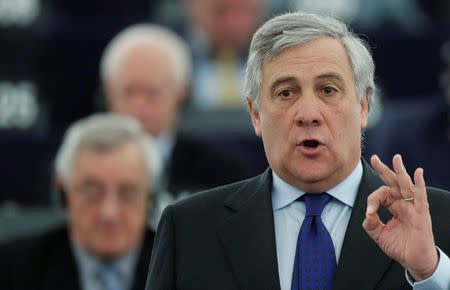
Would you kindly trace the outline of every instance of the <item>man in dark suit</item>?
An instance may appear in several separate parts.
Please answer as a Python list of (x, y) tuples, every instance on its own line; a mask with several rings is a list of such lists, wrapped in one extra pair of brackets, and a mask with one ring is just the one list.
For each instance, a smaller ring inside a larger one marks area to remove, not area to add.
[(98, 114), (79, 121), (70, 127), (57, 154), (55, 165), (59, 201), (67, 217), (67, 224), (38, 235), (9, 243), (0, 248), (0, 288), (12, 290), (33, 289), (89, 289), (123, 290), (143, 289), (155, 233), (148, 228), (148, 219), (150, 203), (150, 186), (157, 176), (159, 167), (157, 155), (151, 153), (155, 149), (152, 140), (141, 130), (138, 122), (134, 119), (107, 114)]
[[(198, 139), (178, 131), (177, 122), (180, 117), (180, 112), (190, 87), (191, 64), (190, 53), (184, 41), (170, 30), (161, 26), (149, 24), (138, 24), (129, 27), (118, 34), (106, 47), (101, 59), (100, 71), (103, 88), (109, 110), (118, 114), (132, 116), (140, 121), (145, 131), (156, 139), (158, 151), (163, 161), (163, 173), (158, 183), (154, 185), (154, 214), (157, 215), (158, 211), (172, 200), (176, 200), (191, 193), (232, 182), (247, 177), (247, 171), (241, 160), (230, 153), (215, 149)], [(154, 216), (154, 225), (159, 220), (159, 216)]]
[(263, 174), (254, 178), (201, 193), (167, 208), (159, 225), (148, 276), (147, 289), (406, 289), (412, 286), (417, 289), (450, 289), (450, 261), (445, 252), (450, 253), (450, 224), (447, 211), (450, 205), (450, 194), (446, 191), (424, 187), (423, 169), (416, 169), (413, 182), (406, 172), (399, 154), (393, 157), (393, 172), (374, 155), (371, 160), (374, 171), (361, 157), (361, 132), (366, 128), (370, 100), (374, 91), (374, 64), (369, 50), (358, 37), (351, 33), (344, 24), (333, 18), (298, 12), (278, 16), (265, 23), (253, 36), (246, 73), (246, 93), (255, 133), (262, 138), (270, 168)]

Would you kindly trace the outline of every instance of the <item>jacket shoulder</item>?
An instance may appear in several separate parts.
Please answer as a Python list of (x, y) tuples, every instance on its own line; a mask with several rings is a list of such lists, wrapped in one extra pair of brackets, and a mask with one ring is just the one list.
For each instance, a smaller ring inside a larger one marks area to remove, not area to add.
[(430, 214), (431, 215), (433, 231), (436, 245), (442, 249), (445, 253), (450, 254), (450, 235), (448, 234), (450, 231), (450, 192), (444, 190), (431, 187), (427, 187), (427, 194), (429, 206)]
[(48, 269), (48, 264), (49, 260), (62, 253), (61, 249), (64, 250), (71, 249), (68, 241), (66, 228), (51, 229), (47, 232), (25, 237), (10, 241), (0, 246), (0, 271), (3, 275), (0, 275), (0, 288), (5, 289), (41, 289), (41, 284)]
[(176, 203), (172, 207), (174, 211), (194, 209), (197, 211), (203, 209), (227, 206), (231, 208), (238, 207), (245, 202), (262, 187), (270, 182), (271, 171), (268, 169), (263, 173), (255, 177), (229, 184), (217, 187), (194, 194), (187, 198)]
[[(432, 216), (437, 214), (439, 215), (446, 216), (450, 216), (450, 211), (449, 213), (450, 205), (450, 192), (449, 192), (445, 190), (431, 187), (427, 187), (426, 189), (427, 193), (427, 196), (430, 207), (430, 213)], [(450, 218), (446, 220), (450, 220)]]

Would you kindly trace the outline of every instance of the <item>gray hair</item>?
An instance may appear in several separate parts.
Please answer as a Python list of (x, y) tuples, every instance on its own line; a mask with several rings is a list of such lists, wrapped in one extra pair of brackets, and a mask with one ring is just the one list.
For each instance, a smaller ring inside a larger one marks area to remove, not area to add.
[(250, 46), (245, 75), (245, 94), (254, 104), (258, 111), (260, 108), (260, 89), (262, 78), (262, 68), (264, 61), (273, 59), (280, 52), (291, 47), (303, 44), (321, 37), (331, 37), (339, 41), (343, 45), (350, 60), (355, 81), (356, 92), (361, 102), (364, 99), (368, 90), (371, 101), (375, 92), (374, 73), (375, 67), (369, 47), (363, 40), (349, 30), (345, 24), (334, 18), (299, 12), (283, 14), (273, 18), (261, 26), (254, 35)]
[(57, 153), (55, 161), (55, 169), (56, 175), (66, 183), (70, 182), (74, 164), (79, 153), (82, 149), (105, 150), (110, 150), (119, 146), (128, 141), (133, 141), (141, 146), (148, 175), (153, 181), (158, 178), (161, 168), (161, 163), (157, 151), (156, 146), (151, 137), (144, 133), (138, 121), (129, 117), (121, 116), (110, 113), (100, 113), (80, 120), (74, 123), (66, 132), (62, 144)]
[(153, 24), (135, 24), (125, 29), (113, 38), (106, 47), (100, 61), (100, 76), (103, 81), (109, 80), (117, 71), (117, 67), (122, 57), (127, 53), (129, 49), (137, 45), (143, 44), (152, 45), (160, 47), (169, 53), (171, 59), (174, 76), (177, 83), (182, 83), (189, 82), (192, 68), (191, 58), (189, 50), (186, 43), (180, 37), (170, 30), (162, 26)]

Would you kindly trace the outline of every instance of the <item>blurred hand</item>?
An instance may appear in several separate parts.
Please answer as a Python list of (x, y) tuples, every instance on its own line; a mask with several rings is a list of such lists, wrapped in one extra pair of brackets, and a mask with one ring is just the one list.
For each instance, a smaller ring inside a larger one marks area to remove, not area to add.
[[(390, 170), (376, 155), (372, 156), (371, 161), (372, 165), (386, 185), (382, 186), (371, 194), (368, 198), (366, 217), (363, 223), (363, 227), (369, 235), (389, 257), (399, 262), (412, 276), (417, 281), (423, 281), (432, 275), (437, 267), (439, 260), (438, 253), (435, 247), (424, 179), (423, 174), (423, 169), (417, 168), (414, 174), (414, 184), (406, 171), (400, 155), (396, 154), (393, 159), (394, 171)], [(381, 204), (392, 213), (393, 218), (384, 225), (380, 220), (377, 211)]]

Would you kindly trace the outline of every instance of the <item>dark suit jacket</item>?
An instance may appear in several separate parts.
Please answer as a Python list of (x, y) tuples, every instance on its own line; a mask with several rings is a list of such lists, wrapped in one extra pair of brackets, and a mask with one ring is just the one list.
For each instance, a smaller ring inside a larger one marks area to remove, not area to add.
[[(161, 220), (156, 237), (146, 290), (175, 289), (280, 289), (277, 261), (273, 215), (271, 199), (272, 175), (269, 169), (265, 173), (252, 179), (197, 194), (166, 209)], [(411, 289), (404, 276), (404, 271), (400, 264), (386, 256), (364, 231), (362, 224), (365, 217), (367, 196), (379, 187), (382, 183), (378, 175), (363, 161), (363, 176), (348, 226), (338, 266), (336, 279), (333, 289)], [(450, 193), (437, 189), (427, 188), (436, 243), (445, 253), (450, 253), (450, 220), (448, 212), (450, 208)], [(391, 217), (387, 209), (381, 208), (379, 212), (380, 218), (385, 221)]]
[[(73, 255), (69, 239), (67, 227), (64, 226), (40, 235), (10, 243), (0, 248), (0, 289), (15, 290), (76, 290), (81, 289), (79, 275), (74, 255)], [(151, 251), (154, 239), (154, 232), (147, 230), (142, 244), (141, 253), (136, 266), (135, 277), (132, 290), (140, 290), (144, 288), (146, 279)]]
[(196, 192), (218, 186), (244, 179), (249, 177), (247, 167), (239, 157), (238, 155), (214, 148), (198, 140), (179, 133), (176, 137), (174, 146), (168, 166), (163, 174), (168, 184), (167, 191), (176, 196), (182, 191)]

